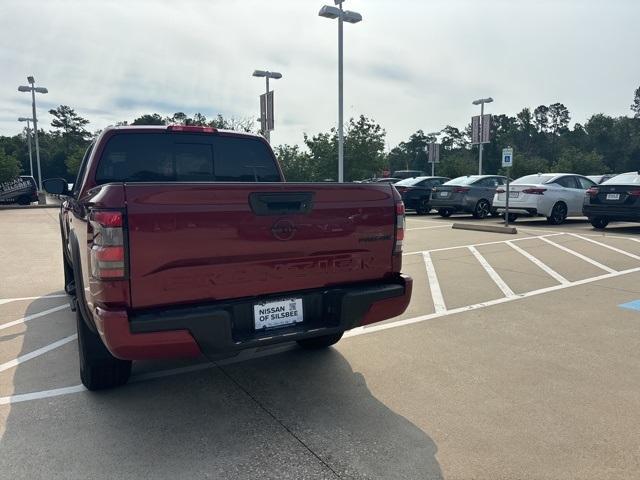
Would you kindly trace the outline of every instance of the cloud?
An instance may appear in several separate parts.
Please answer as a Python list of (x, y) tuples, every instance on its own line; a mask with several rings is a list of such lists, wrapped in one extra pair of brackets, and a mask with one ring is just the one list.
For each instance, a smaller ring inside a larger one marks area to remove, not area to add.
[[(276, 130), (272, 136), (275, 143), (301, 143), (303, 132), (314, 134), (337, 124), (337, 23), (316, 16), (324, 0), (235, 0), (184, 0), (180, 2), (108, 0), (97, 2), (62, 0), (3, 0), (0, 13), (4, 27), (0, 29), (0, 102), (3, 106), (0, 134), (15, 134), (22, 128), (15, 118), (30, 114), (30, 96), (15, 91), (29, 73), (51, 93), (38, 96), (40, 125), (51, 123), (47, 110), (61, 104), (69, 105), (91, 121), (91, 130), (154, 111), (167, 115), (178, 111), (254, 118), (258, 113), (258, 95), (264, 92), (264, 81), (250, 76), (255, 68), (281, 71), (284, 78), (271, 83), (276, 92)], [(618, 115), (627, 113), (634, 89), (640, 84), (640, 65), (629, 52), (640, 42), (636, 21), (640, 16), (640, 2), (629, 0), (603, 3), (595, 0), (541, 0), (533, 2), (498, 0), (435, 0), (428, 2), (413, 0), (348, 0), (348, 8), (363, 13), (363, 23), (345, 26), (345, 117), (363, 114), (375, 118), (387, 130), (390, 146), (404, 139), (419, 128), (429, 132), (451, 124), (462, 127), (475, 112), (470, 100), (482, 96), (494, 96), (491, 112), (514, 114), (523, 107), (560, 101), (569, 107), (574, 121), (584, 122), (591, 113), (602, 112)]]

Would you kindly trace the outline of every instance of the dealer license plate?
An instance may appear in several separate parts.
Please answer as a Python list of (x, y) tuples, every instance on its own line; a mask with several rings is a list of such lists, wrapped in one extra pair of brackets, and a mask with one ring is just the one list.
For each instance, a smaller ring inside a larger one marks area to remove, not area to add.
[(616, 193), (612, 194), (607, 194), (606, 197), (607, 200), (619, 200), (620, 198), (620, 194)]
[(254, 324), (256, 330), (261, 330), (292, 325), (303, 321), (303, 303), (302, 298), (289, 298), (265, 302), (254, 305)]

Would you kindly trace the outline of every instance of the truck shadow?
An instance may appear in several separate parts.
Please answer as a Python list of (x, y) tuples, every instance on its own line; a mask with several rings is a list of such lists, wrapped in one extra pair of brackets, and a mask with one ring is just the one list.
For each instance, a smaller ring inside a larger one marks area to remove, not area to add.
[[(6, 414), (4, 434), (0, 436), (0, 470), (13, 478), (178, 478), (186, 477), (238, 479), (257, 478), (332, 478), (336, 474), (346, 478), (415, 479), (435, 480), (443, 478), (436, 458), (437, 446), (421, 429), (390, 409), (371, 393), (362, 374), (354, 371), (345, 357), (336, 349), (310, 352), (296, 349), (250, 360), (152, 380), (134, 382), (121, 388), (102, 392), (85, 392), (1, 406)], [(56, 350), (18, 365), (13, 376), (15, 394), (79, 384), (76, 347), (71, 342), (66, 351)], [(25, 324), (21, 356), (41, 347), (45, 339), (57, 340), (67, 335), (74, 321), (73, 313), (65, 309), (51, 322), (34, 320)], [(42, 302), (33, 302), (24, 315), (43, 311)], [(50, 378), (61, 380), (57, 386)], [(47, 356), (59, 356), (50, 362)]]

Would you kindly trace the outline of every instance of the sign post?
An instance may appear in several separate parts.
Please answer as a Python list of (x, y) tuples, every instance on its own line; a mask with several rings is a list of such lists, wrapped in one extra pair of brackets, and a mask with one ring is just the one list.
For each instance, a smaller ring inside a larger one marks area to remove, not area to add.
[(513, 165), (513, 150), (510, 146), (502, 150), (502, 167), (507, 169), (506, 177), (507, 177), (506, 189), (505, 212), (505, 226), (509, 227), (509, 211), (510, 189), (510, 172)]
[(431, 176), (435, 176), (435, 164), (439, 162), (440, 144), (432, 142), (428, 144), (427, 150), (428, 152), (428, 162), (431, 163)]
[(472, 145), (478, 145), (479, 151), (479, 175), (482, 175), (483, 151), (483, 145), (490, 142), (491, 118), (491, 114), (484, 114), (484, 102), (481, 106), (481, 115), (475, 116), (472, 117)]

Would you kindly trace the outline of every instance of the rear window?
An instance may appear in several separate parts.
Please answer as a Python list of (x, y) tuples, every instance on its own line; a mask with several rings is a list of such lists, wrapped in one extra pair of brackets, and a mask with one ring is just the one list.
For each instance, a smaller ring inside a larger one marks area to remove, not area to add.
[(530, 175), (519, 178), (512, 182), (512, 184), (544, 184), (548, 182), (554, 178), (554, 175)]
[(273, 158), (267, 147), (260, 140), (246, 137), (219, 136), (206, 134), (144, 133), (122, 134), (114, 136), (110, 139), (100, 160), (96, 174), (96, 184), (115, 182), (281, 182), (280, 176)]
[(413, 186), (425, 180), (425, 177), (416, 177), (414, 178), (410, 178), (402, 180), (394, 184), (397, 186)]
[(609, 185), (632, 184), (640, 184), (640, 174), (631, 172), (633, 173), (627, 173), (618, 175), (604, 182), (603, 181), (603, 185)]
[(473, 183), (481, 178), (480, 176), (476, 175), (471, 175), (473, 176), (468, 176), (458, 177), (454, 179), (448, 181), (443, 184), (444, 185), (468, 185)]

